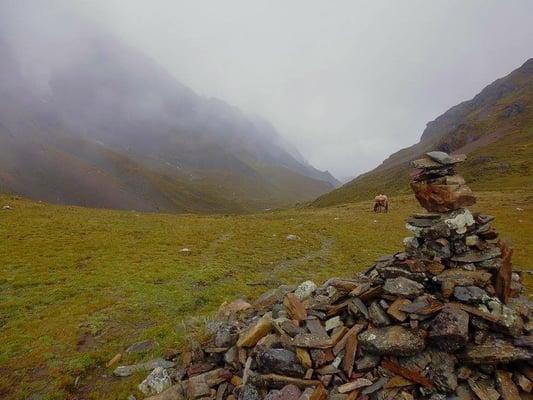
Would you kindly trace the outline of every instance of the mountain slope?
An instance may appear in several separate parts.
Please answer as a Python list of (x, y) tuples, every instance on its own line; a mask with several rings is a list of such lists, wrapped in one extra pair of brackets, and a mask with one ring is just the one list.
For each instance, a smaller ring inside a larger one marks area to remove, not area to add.
[(419, 143), (393, 154), (375, 169), (360, 176), (336, 190), (317, 198), (312, 204), (319, 207), (372, 198), (379, 193), (395, 194), (405, 192), (407, 187), (409, 162), (428, 151), (435, 150), (468, 154), (468, 159), (461, 167), (460, 171), (472, 187), (485, 190), (496, 189), (533, 188), (533, 59), (529, 59), (520, 67), (508, 75), (493, 82), (472, 99), (456, 105), (434, 120), (428, 123)]
[(190, 212), (238, 212), (290, 205), (296, 202), (313, 198), (330, 190), (338, 183), (329, 173), (317, 170), (300, 159), (298, 153), (286, 145), (274, 127), (258, 117), (250, 117), (220, 100), (201, 97), (175, 79), (152, 60), (108, 34), (104, 30), (61, 10), (43, 8), (37, 23), (57, 30), (33, 36), (15, 22), (25, 15), (14, 3), (0, 5), (0, 180), (0, 191), (18, 193), (35, 199), (86, 206), (133, 209)]

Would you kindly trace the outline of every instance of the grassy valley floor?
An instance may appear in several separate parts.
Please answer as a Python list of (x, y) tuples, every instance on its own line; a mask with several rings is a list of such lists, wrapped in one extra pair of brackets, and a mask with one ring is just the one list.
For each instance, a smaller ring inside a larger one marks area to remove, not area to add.
[[(209, 315), (224, 301), (239, 297), (252, 299), (273, 286), (313, 279), (318, 283), (332, 276), (349, 276), (369, 265), (379, 256), (401, 250), (401, 239), (408, 234), (404, 227), (404, 219), (412, 212), (420, 210), (412, 195), (393, 198), (390, 214), (373, 214), (369, 202), (319, 209), (293, 210), (242, 216), (211, 216), (148, 214), (57, 206), (0, 196), (0, 395), (4, 399), (125, 399), (130, 394), (138, 395), (136, 387), (145, 374), (119, 379), (112, 376), (112, 368), (105, 368), (106, 362), (133, 342), (153, 338), (159, 345), (146, 355), (126, 355), (120, 363), (131, 363), (159, 356), (184, 344), (185, 331), (190, 329), (191, 319)], [(478, 192), (480, 202), (473, 209), (496, 215), (495, 226), (503, 236), (511, 239), (515, 247), (514, 264), (521, 269), (533, 268), (533, 224), (533, 193), (524, 191), (510, 193)], [(286, 240), (289, 234), (297, 235), (300, 240)], [(2, 210), (1, 205), (11, 205), (12, 210)], [(186, 247), (191, 252), (179, 252)]]

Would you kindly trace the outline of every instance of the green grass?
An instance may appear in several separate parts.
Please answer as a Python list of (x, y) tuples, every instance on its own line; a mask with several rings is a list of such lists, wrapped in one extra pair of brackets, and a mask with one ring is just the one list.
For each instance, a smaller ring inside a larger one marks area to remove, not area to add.
[[(113, 378), (105, 363), (132, 343), (144, 339), (155, 339), (159, 345), (150, 354), (126, 356), (121, 363), (135, 362), (162, 354), (167, 350), (180, 348), (184, 343), (183, 321), (212, 313), (222, 301), (240, 297), (252, 299), (270, 287), (282, 282), (295, 283), (310, 278), (318, 283), (332, 276), (348, 276), (369, 265), (378, 256), (400, 250), (402, 237), (408, 235), (403, 223), (409, 213), (419, 209), (410, 195), (392, 198), (392, 211), (388, 214), (373, 214), (369, 202), (319, 209), (293, 210), (242, 216), (211, 216), (148, 214), (57, 206), (0, 196), (0, 205), (9, 204), (13, 209), (0, 211), (0, 398), (20, 399), (36, 393), (38, 399), (123, 399), (135, 391), (143, 374), (123, 379)], [(509, 193), (488, 192), (480, 194), (480, 203), (472, 209), (481, 209), (498, 217), (495, 224), (503, 235), (511, 238), (515, 246), (515, 264), (524, 268), (533, 267), (530, 262), (533, 252), (531, 216), (533, 193), (525, 191)], [(286, 241), (287, 234), (297, 234), (301, 239), (297, 241)], [(187, 255), (178, 251), (185, 246), (193, 251)], [(73, 385), (79, 375), (79, 386)]]

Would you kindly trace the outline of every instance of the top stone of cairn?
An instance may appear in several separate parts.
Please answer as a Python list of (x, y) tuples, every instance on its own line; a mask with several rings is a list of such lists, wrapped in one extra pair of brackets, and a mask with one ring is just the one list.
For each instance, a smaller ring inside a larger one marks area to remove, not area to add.
[(460, 175), (456, 174), (455, 165), (466, 160), (466, 155), (449, 155), (445, 152), (435, 151), (426, 154), (424, 158), (418, 159), (411, 162), (411, 165), (416, 169), (411, 175), (411, 181), (410, 185), (419, 203), (429, 212), (448, 212), (468, 206), (472, 205), (476, 202), (476, 198), (470, 188), (466, 185), (464, 180)]

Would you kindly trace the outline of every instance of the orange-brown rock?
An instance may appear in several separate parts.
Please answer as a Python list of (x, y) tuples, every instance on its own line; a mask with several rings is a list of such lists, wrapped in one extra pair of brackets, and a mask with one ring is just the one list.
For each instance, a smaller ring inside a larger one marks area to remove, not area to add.
[(240, 312), (248, 309), (252, 307), (250, 304), (242, 299), (238, 299), (229, 303), (225, 302), (220, 306), (218, 312), (217, 317), (221, 319), (225, 317), (227, 318)]
[(496, 370), (496, 379), (497, 387), (498, 391), (502, 397), (503, 400), (520, 400), (521, 398), (517, 387), (513, 381), (511, 372), (500, 370)]
[(292, 292), (286, 295), (283, 303), (290, 317), (296, 320), (301, 321), (305, 320), (307, 318), (307, 314), (306, 309), (304, 305)]
[(250, 347), (255, 346), (260, 339), (267, 335), (271, 331), (272, 327), (272, 319), (268, 317), (262, 317), (252, 326), (246, 331), (241, 333), (237, 342), (237, 346), (242, 347)]
[(411, 182), (410, 184), (416, 198), (423, 207), (430, 212), (446, 212), (472, 205), (476, 203), (476, 198), (470, 188), (466, 185), (440, 185), (423, 182)]

